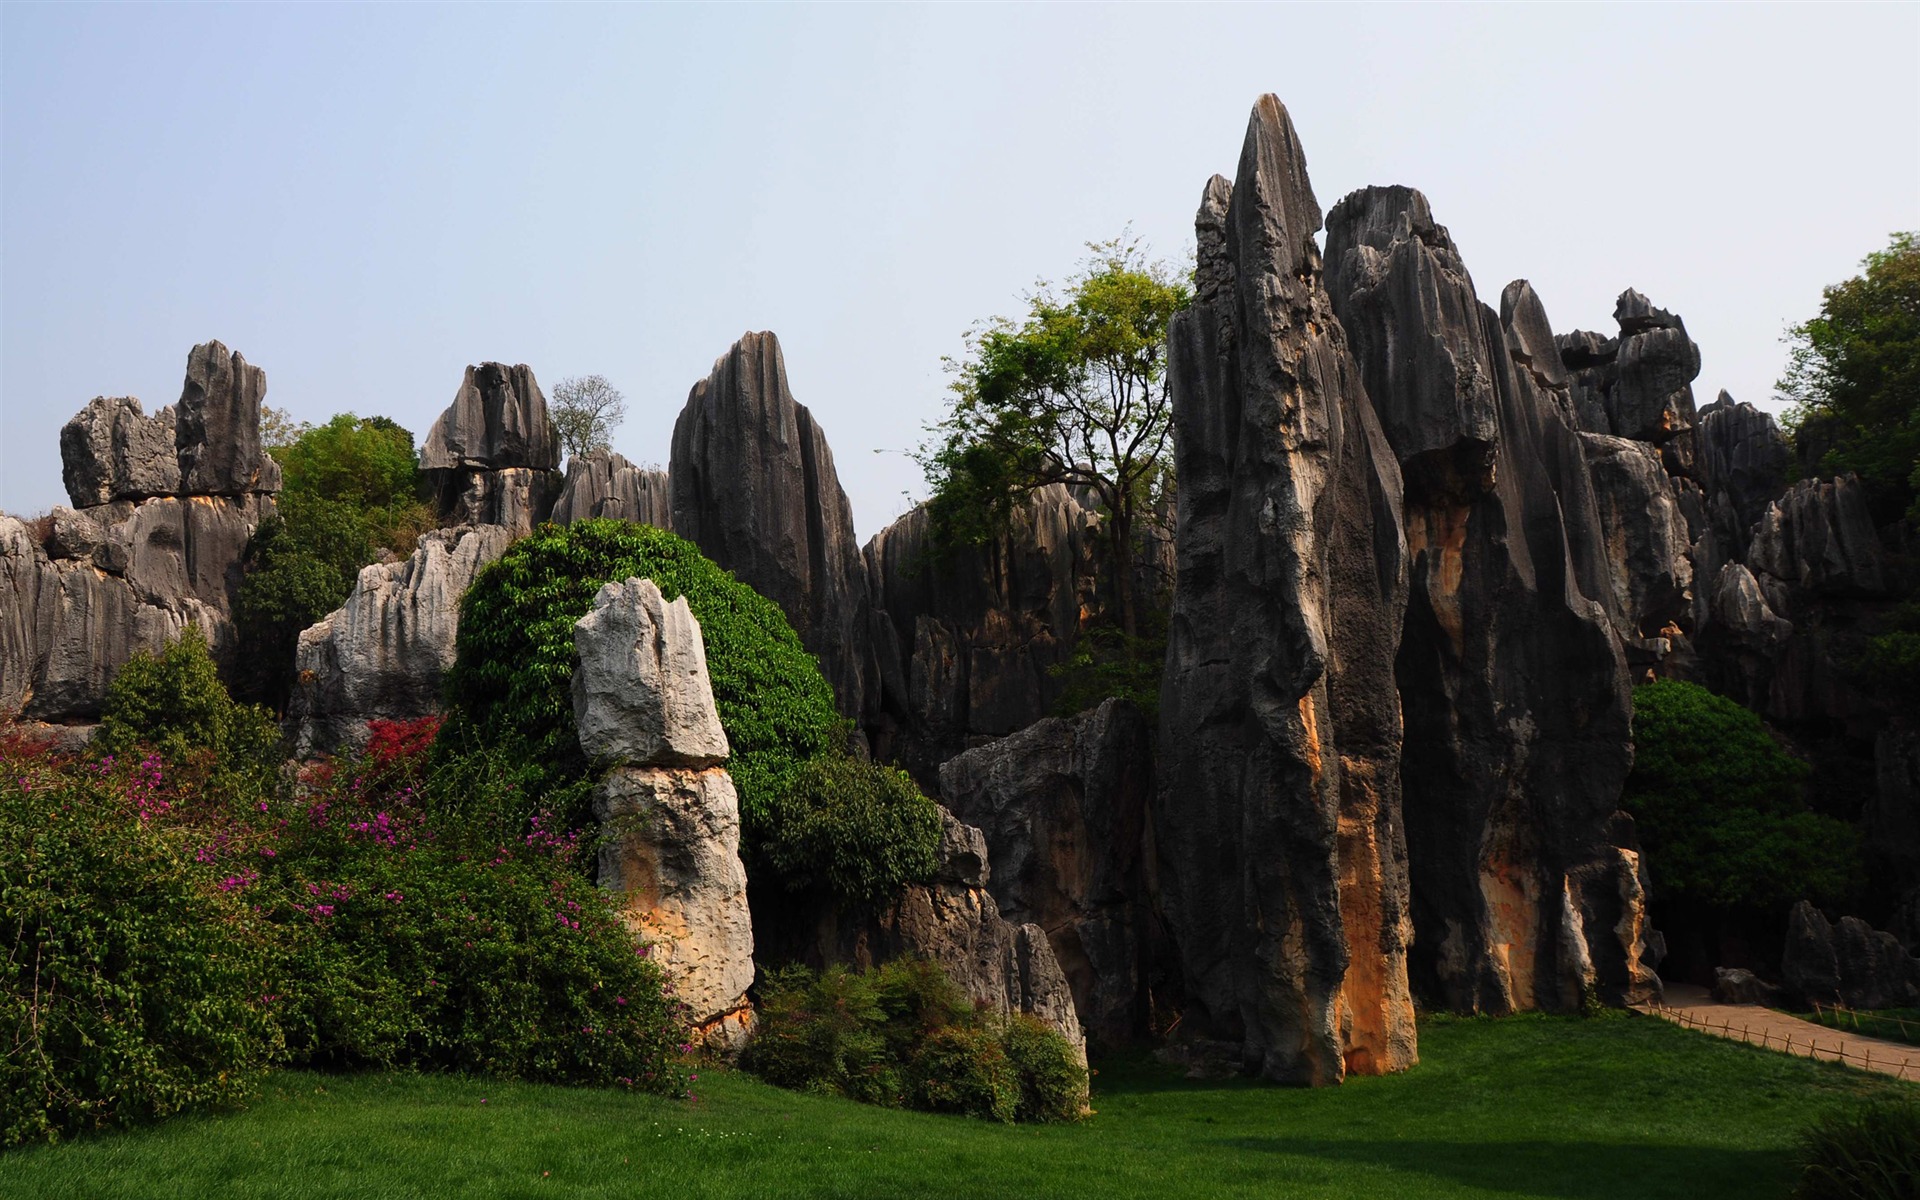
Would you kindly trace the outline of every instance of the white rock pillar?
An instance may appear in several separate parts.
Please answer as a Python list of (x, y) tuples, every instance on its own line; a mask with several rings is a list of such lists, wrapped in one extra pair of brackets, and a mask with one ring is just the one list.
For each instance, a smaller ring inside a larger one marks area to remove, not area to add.
[(745, 993), (754, 976), (752, 931), (740, 845), (739, 804), (725, 761), (730, 750), (714, 704), (700, 629), (683, 597), (667, 604), (653, 581), (632, 578), (604, 585), (574, 631), (579, 661), (573, 680), (573, 704), (582, 747), (591, 759), (610, 766), (595, 792), (595, 814), (607, 827), (598, 863), (601, 885), (616, 893), (627, 924), (647, 941), (701, 1041), (722, 1052), (737, 1050), (751, 1029), (753, 1014)]

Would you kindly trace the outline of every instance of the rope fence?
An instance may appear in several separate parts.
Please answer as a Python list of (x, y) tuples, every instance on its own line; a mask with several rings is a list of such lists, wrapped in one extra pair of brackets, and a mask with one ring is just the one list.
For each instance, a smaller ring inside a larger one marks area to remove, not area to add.
[(1729, 1020), (1712, 1021), (1662, 1004), (1648, 1006), (1653, 1013), (1684, 1026), (1769, 1049), (1819, 1060), (1835, 1061), (1889, 1074), (1904, 1080), (1920, 1080), (1920, 1050), (1911, 1056), (1890, 1054), (1884, 1049), (1877, 1058), (1872, 1046), (1859, 1046), (1850, 1052), (1844, 1039), (1839, 1039), (1837, 1046), (1817, 1044), (1811, 1036), (1804, 1040), (1796, 1039), (1791, 1032), (1781, 1034), (1762, 1028), (1756, 1029), (1744, 1024), (1736, 1026)]
[[(1863, 1014), (1844, 1005), (1826, 1005), (1814, 1000), (1815, 1022), (1837, 1029), (1849, 1027), (1858, 1032), (1873, 1035), (1879, 1030), (1879, 1036), (1890, 1036), (1920, 1047), (1920, 1022), (1910, 1022), (1893, 1014), (1870, 1012), (1863, 1015), (1868, 1026), (1862, 1026)], [(1898, 1029), (1897, 1036), (1887, 1031), (1890, 1026)]]

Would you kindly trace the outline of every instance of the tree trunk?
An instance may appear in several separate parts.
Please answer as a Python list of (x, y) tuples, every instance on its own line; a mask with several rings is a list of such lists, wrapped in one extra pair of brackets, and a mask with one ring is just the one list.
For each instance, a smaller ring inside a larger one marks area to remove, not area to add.
[(1133, 517), (1130, 504), (1123, 502), (1112, 506), (1111, 532), (1113, 566), (1123, 632), (1129, 640), (1138, 636), (1137, 616), (1134, 603), (1132, 569), (1132, 537)]

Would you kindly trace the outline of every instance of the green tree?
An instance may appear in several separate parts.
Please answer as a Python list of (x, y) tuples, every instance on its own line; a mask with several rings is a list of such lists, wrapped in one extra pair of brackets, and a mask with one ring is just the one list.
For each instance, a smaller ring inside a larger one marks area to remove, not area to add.
[(1878, 509), (1920, 517), (1920, 232), (1895, 233), (1887, 249), (1867, 255), (1860, 275), (1825, 289), (1820, 314), (1789, 329), (1786, 340), (1791, 348), (1788, 370), (1776, 387), (1795, 404), (1788, 421), (1802, 440), (1815, 438), (1827, 447), (1817, 463), (1823, 473), (1856, 472), (1868, 486)]
[(565, 378), (555, 387), (551, 407), (551, 417), (569, 457), (608, 447), (613, 430), (625, 419), (626, 407), (624, 395), (602, 375)]
[(1123, 632), (1130, 638), (1139, 634), (1131, 566), (1137, 524), (1170, 481), (1171, 414), (1165, 343), (1169, 321), (1190, 301), (1190, 289), (1167, 265), (1149, 260), (1136, 239), (1126, 237), (1090, 245), (1091, 258), (1060, 292), (1044, 283), (1030, 296), (1024, 319), (996, 318), (967, 336), (965, 355), (946, 361), (953, 380), (951, 407), (918, 455), (933, 490), (928, 509), (936, 541), (949, 544), (982, 542), (1002, 532), (1025, 497), (1037, 487), (1059, 482), (1092, 492), (1102, 513)]
[(1801, 897), (1824, 903), (1845, 896), (1859, 876), (1859, 850), (1855, 832), (1843, 822), (1808, 810), (1803, 791), (1809, 768), (1774, 741), (1756, 714), (1703, 688), (1674, 680), (1659, 680), (1634, 689), (1634, 761), (1622, 803), (1634, 816), (1648, 857), (1654, 888), (1665, 895), (1719, 910), (1781, 912)]

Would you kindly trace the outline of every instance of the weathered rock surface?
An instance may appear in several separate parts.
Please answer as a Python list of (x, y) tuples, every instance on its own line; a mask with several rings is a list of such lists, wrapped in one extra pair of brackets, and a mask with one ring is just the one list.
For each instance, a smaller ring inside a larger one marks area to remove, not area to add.
[(1401, 728), (1392, 668), (1406, 599), (1406, 548), (1401, 529), (1400, 475), (1325, 292), (1314, 234), (1322, 219), (1286, 109), (1269, 95), (1254, 106), (1235, 182), (1210, 180), (1197, 218), (1196, 302), (1170, 330), (1170, 368), (1179, 478), (1177, 568), (1159, 740), (1161, 752), (1153, 817), (1163, 916), (1179, 957), (1188, 1004), (1182, 1020), (1212, 1036), (1240, 1041), (1248, 1069), (1273, 1080), (1317, 1084), (1410, 1066), (1417, 1054), (1405, 954), (1411, 931), (1399, 797)]
[(1355, 357), (1365, 370), (1369, 398), (1399, 459), (1409, 495), (1475, 497), (1486, 493), (1493, 483), (1497, 422), (1496, 383), (1479, 335), (1481, 312), (1465, 267), (1444, 228), (1435, 224), (1425, 196), (1412, 188), (1363, 188), (1337, 203), (1328, 218), (1326, 282)]
[[(1631, 758), (1627, 674), (1601, 592), (1585, 594), (1579, 562), (1593, 579), (1605, 537), (1578, 435), (1568, 427), (1555, 379), (1528, 350), (1508, 351), (1509, 327), (1540, 346), (1550, 325), (1525, 283), (1506, 289), (1503, 317), (1480, 304), (1460, 255), (1418, 191), (1392, 188), (1357, 191), (1334, 209), (1327, 244), (1368, 269), (1328, 272), (1331, 303), (1352, 340), (1365, 385), (1405, 473), (1404, 510), (1412, 582), (1396, 671), (1405, 724), (1405, 826), (1411, 867), (1415, 978), (1440, 1002), (1464, 1011), (1575, 1010), (1591, 994), (1618, 1005), (1657, 986), (1644, 949), (1644, 889), (1629, 820), (1616, 809)], [(1668, 486), (1656, 455), (1641, 463), (1631, 443), (1619, 443), (1663, 498)], [(1482, 473), (1436, 472), (1423, 463), (1484, 460)], [(1450, 416), (1468, 393), (1486, 420), (1470, 425)], [(1683, 523), (1669, 534), (1668, 555), (1686, 571)], [(1438, 412), (1438, 423), (1387, 415)], [(1451, 389), (1431, 389), (1439, 376), (1457, 381)]]
[(1623, 637), (1645, 639), (1675, 636), (1692, 627), (1693, 589), (1692, 538), (1672, 481), (1663, 466), (1658, 449), (1647, 442), (1590, 433), (1579, 435), (1590, 472), (1612, 579), (1611, 602)]
[(622, 456), (607, 450), (595, 450), (568, 460), (565, 486), (550, 516), (558, 525), (591, 518), (613, 518), (671, 529), (671, 499), (667, 472), (637, 467)]
[(521, 537), (548, 518), (562, 489), (559, 434), (550, 421), (546, 400), (529, 366), (488, 362), (469, 367), (452, 403), (431, 428), (421, 454), (421, 465), (435, 492), (437, 514), (441, 525), (501, 525)]
[(195, 347), (190, 354), (182, 394), (176, 405), (174, 422), (182, 493), (188, 495), (237, 495), (278, 492), (281, 475), (279, 466), (263, 451), (260, 432), (260, 409), (267, 389), (265, 372), (219, 342), (213, 341)]
[(1776, 501), (1769, 503), (1755, 530), (1745, 561), (1753, 568), (1802, 589), (1826, 595), (1872, 597), (1887, 594), (1887, 577), (1879, 542), (1869, 511), (1865, 488), (1851, 475), (1828, 481), (1802, 480)]
[(832, 684), (843, 715), (860, 717), (874, 676), (865, 575), (848, 502), (838, 480), (831, 449), (811, 412), (791, 395), (778, 338), (765, 332), (745, 334), (692, 390), (675, 424), (670, 465), (671, 528), (741, 580), (779, 605)]
[(1700, 372), (1700, 355), (1679, 317), (1653, 306), (1644, 295), (1630, 288), (1618, 298), (1614, 317), (1621, 330), (1618, 339), (1580, 330), (1556, 339), (1564, 365), (1571, 375), (1573, 408), (1584, 431), (1659, 443), (1692, 429), (1696, 418), (1690, 383)]
[(296, 653), (296, 680), (286, 720), (296, 752), (307, 756), (362, 744), (371, 719), (409, 720), (440, 711), (440, 683), (454, 660), (461, 596), (480, 569), (501, 557), (514, 537), (509, 529), (482, 524), (425, 533), (407, 561), (364, 567), (344, 605), (301, 633)]
[(0, 599), (0, 717), (19, 716), (56, 723), (90, 720), (97, 715), (112, 677), (134, 652), (156, 651), (189, 624), (199, 626), (223, 662), (232, 650), (231, 607), (238, 593), (243, 554), (254, 527), (273, 512), (280, 469), (261, 451), (258, 424), (266, 375), (216, 341), (192, 350), (180, 401), (149, 418), (133, 398), (95, 398), (63, 428), (60, 439), (64, 479), (75, 508), (57, 507), (38, 531), (8, 518)]
[(723, 763), (730, 752), (713, 701), (700, 628), (683, 597), (667, 604), (651, 580), (635, 579), (605, 584), (574, 629), (579, 662), (573, 681), (573, 706), (583, 749), (591, 758), (614, 763), (595, 790), (594, 806), (608, 836), (599, 857), (600, 884), (617, 894), (628, 925), (654, 945), (654, 956), (703, 1041), (719, 1050), (738, 1050), (751, 1028), (751, 1009), (745, 994), (754, 977), (752, 922), (739, 846), (740, 821), (737, 794)]
[(1072, 654), (1084, 616), (1104, 608), (1097, 516), (1059, 484), (1032, 493), (1007, 534), (987, 544), (937, 552), (929, 543), (926, 510), (914, 508), (868, 542), (865, 553), (879, 682), (878, 713), (869, 715), (868, 730), (876, 756), (900, 762), (931, 786), (940, 764), (970, 746), (1023, 729), (1048, 714), (1063, 685), (1049, 672)]
[(1733, 517), (1721, 534), (1732, 546), (1744, 546), (1769, 503), (1785, 493), (1792, 471), (1792, 455), (1787, 439), (1771, 415), (1750, 404), (1735, 402), (1723, 389), (1714, 403), (1699, 411), (1695, 435), (1701, 486), (1709, 497), (1726, 496)]
[(1920, 1005), (1920, 960), (1909, 954), (1893, 934), (1874, 930), (1857, 917), (1842, 917), (1837, 924), (1829, 922), (1812, 904), (1801, 900), (1790, 913), (1781, 970), (1784, 986), (1804, 999), (1865, 1010)]
[(148, 418), (136, 398), (95, 398), (62, 428), (60, 439), (64, 484), (76, 507), (98, 506), (117, 500), (136, 500), (151, 496), (174, 495), (180, 491), (180, 469), (176, 446), (175, 409), (169, 405)]
[(983, 831), (988, 854), (987, 886), (1003, 916), (1014, 924), (1037, 924), (1044, 930), (1071, 989), (1075, 1007), (1090, 1040), (1105, 1045), (1123, 1045), (1146, 1032), (1147, 1004), (1144, 950), (1152, 908), (1147, 888), (1147, 808), (1153, 785), (1151, 731), (1141, 711), (1126, 701), (1110, 700), (1071, 719), (1050, 718), (951, 759), (940, 768), (941, 796), (955, 817)]
[(683, 596), (667, 603), (652, 580), (634, 578), (602, 586), (590, 610), (575, 626), (575, 645), (579, 660), (571, 684), (581, 746), (591, 759), (663, 766), (701, 767), (723, 764), (730, 751), (715, 707), (700, 628)]

